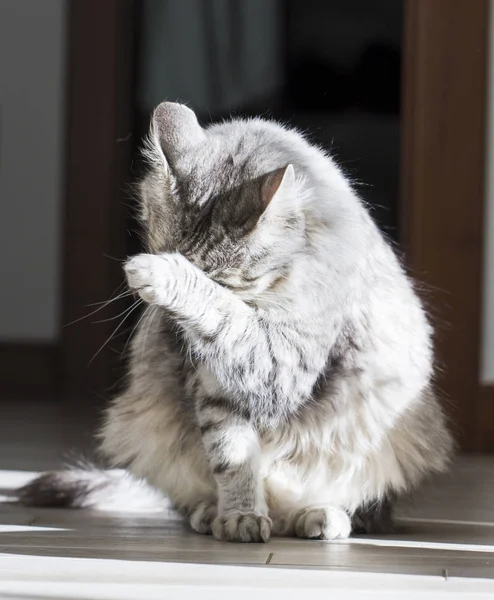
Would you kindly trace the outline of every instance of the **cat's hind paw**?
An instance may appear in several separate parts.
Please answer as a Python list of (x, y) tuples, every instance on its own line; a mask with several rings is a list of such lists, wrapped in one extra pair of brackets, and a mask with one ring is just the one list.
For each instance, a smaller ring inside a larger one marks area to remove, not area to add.
[(212, 535), (212, 524), (217, 515), (217, 507), (215, 504), (211, 504), (207, 502), (201, 502), (193, 511), (190, 515), (189, 520), (191, 528), (196, 532), (205, 535)]
[(300, 538), (321, 539), (327, 540), (348, 538), (351, 532), (351, 521), (349, 516), (342, 508), (331, 506), (325, 507), (313, 507), (307, 508), (299, 512), (296, 517), (295, 528), (296, 535)]

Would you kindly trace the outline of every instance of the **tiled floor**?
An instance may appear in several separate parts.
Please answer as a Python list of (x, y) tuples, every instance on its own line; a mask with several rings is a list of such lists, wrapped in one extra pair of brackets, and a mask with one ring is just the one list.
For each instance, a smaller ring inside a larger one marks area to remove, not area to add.
[[(159, 586), (168, 585), (186, 567), (188, 584), (216, 573), (216, 581), (226, 593), (228, 578), (233, 572), (246, 579), (245, 588), (268, 581), (281, 587), (293, 579), (289, 586), (292, 592), (297, 581), (318, 581), (323, 589), (340, 585), (347, 589), (363, 584), (362, 591), (390, 584), (390, 594), (407, 593), (423, 583), (423, 593), (436, 589), (437, 594), (467, 591), (494, 597), (494, 457), (462, 457), (456, 463), (451, 473), (428, 484), (412, 502), (399, 506), (400, 533), (384, 537), (356, 537), (344, 542), (328, 542), (275, 539), (266, 545), (239, 545), (223, 544), (191, 532), (171, 510), (149, 514), (36, 509), (27, 509), (4, 502), (0, 503), (0, 598), (126, 598), (135, 583), (146, 584), (136, 598), (160, 597)], [(0, 419), (0, 491), (7, 500), (9, 491), (30, 477), (30, 471), (55, 467), (61, 453), (74, 446), (83, 446), (88, 438), (71, 417), (65, 416), (61, 428), (59, 409), (55, 404), (51, 409), (34, 407), (23, 418), (12, 410), (10, 420)], [(85, 583), (69, 590), (59, 582), (74, 583), (78, 577)], [(225, 566), (244, 566), (244, 570), (223, 570)], [(128, 581), (130, 586), (120, 591), (117, 584)], [(314, 580), (307, 575), (307, 568), (313, 574)], [(398, 574), (397, 587), (392, 584)], [(210, 565), (206, 571), (200, 565)]]

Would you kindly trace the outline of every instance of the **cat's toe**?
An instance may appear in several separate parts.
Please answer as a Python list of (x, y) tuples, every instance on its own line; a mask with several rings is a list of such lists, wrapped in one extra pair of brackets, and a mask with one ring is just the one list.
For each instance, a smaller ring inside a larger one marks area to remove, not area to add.
[(217, 505), (205, 502), (201, 502), (194, 510), (191, 514), (189, 520), (191, 527), (195, 532), (206, 535), (210, 535), (212, 532), (212, 524), (217, 515)]
[(301, 538), (322, 539), (328, 540), (335, 539), (345, 539), (351, 534), (351, 520), (347, 513), (340, 507), (331, 507), (308, 508), (300, 512), (297, 518), (295, 526), (296, 535)]
[(248, 542), (267, 542), (271, 535), (271, 521), (268, 517), (254, 513), (247, 513), (235, 512), (219, 516), (213, 521), (212, 531), (215, 538), (221, 541), (250, 543)]

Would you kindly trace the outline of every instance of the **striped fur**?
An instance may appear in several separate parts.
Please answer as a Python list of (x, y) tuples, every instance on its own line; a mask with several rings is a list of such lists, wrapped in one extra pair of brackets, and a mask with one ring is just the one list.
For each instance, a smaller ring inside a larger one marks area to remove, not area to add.
[[(271, 533), (322, 538), (347, 537), (352, 527), (376, 529), (381, 514), (389, 525), (389, 498), (412, 489), (427, 474), (445, 469), (453, 446), (431, 384), (433, 369), (432, 331), (413, 286), (361, 202), (333, 160), (308, 142), (298, 133), (266, 120), (234, 120), (204, 129), (186, 106), (166, 103), (156, 109), (146, 151), (151, 170), (141, 185), (143, 227), (147, 233), (149, 252), (133, 257), (124, 265), (129, 286), (149, 305), (133, 340), (128, 389), (111, 403), (100, 436), (102, 451), (114, 466), (122, 466), (163, 493), (189, 518), (193, 529), (229, 541), (267, 541)], [(35, 501), (36, 484), (27, 496)]]

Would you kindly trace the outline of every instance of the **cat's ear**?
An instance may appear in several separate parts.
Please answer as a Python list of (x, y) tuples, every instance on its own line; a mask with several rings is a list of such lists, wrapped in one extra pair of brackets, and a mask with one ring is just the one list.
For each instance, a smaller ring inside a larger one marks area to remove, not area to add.
[(289, 164), (285, 167), (277, 169), (264, 176), (261, 185), (261, 201), (264, 214), (267, 217), (285, 213), (290, 210), (291, 205), (295, 199), (295, 174), (293, 165)]
[(180, 165), (187, 153), (187, 151), (206, 140), (206, 135), (204, 130), (200, 125), (194, 112), (185, 105), (171, 102), (162, 102), (153, 112), (151, 126), (151, 134), (155, 143), (159, 145), (166, 161), (172, 168), (179, 169)]

